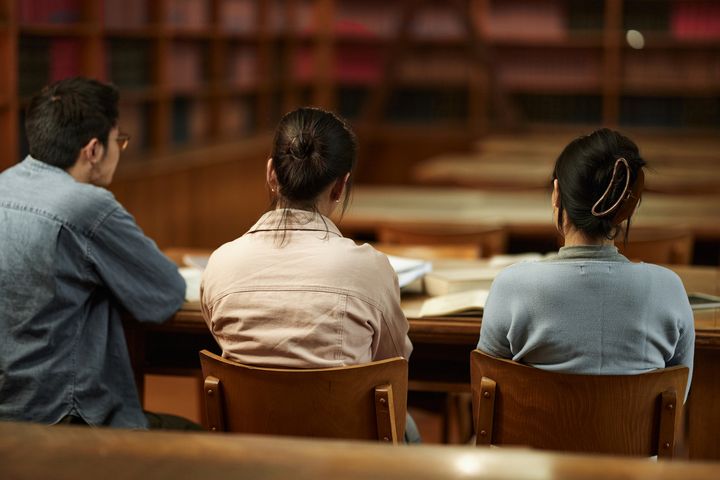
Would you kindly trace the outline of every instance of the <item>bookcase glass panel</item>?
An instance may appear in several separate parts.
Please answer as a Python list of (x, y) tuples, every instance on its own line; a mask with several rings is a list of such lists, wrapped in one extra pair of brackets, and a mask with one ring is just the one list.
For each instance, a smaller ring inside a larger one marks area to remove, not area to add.
[(107, 75), (109, 80), (121, 88), (130, 89), (146, 88), (152, 84), (151, 71), (151, 54), (152, 50), (150, 41), (139, 39), (110, 39), (106, 44)]
[(463, 121), (467, 119), (469, 95), (466, 88), (447, 88), (445, 89), (412, 87), (396, 89), (392, 94), (388, 103), (386, 114), (387, 120), (405, 123), (427, 123), (449, 121)]

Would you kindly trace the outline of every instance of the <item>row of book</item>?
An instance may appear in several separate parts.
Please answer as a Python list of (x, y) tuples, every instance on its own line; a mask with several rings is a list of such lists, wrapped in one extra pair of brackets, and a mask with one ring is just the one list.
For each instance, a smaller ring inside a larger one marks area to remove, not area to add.
[(620, 122), (622, 126), (663, 127), (681, 128), (686, 127), (710, 127), (717, 128), (720, 124), (720, 97), (715, 96), (686, 98), (680, 97), (628, 97), (621, 98), (620, 111)]
[[(208, 140), (211, 116), (208, 103), (184, 97), (178, 97), (173, 101), (172, 110), (171, 138), (174, 144), (199, 143)], [(221, 137), (230, 138), (239, 138), (251, 134), (257, 122), (254, 95), (229, 100), (220, 105), (219, 120), (219, 129)]]
[[(552, 39), (563, 38), (574, 31), (599, 30), (603, 28), (605, 7), (603, 0), (493, 0), (486, 11), (471, 16), (473, 26), (489, 39)], [(666, 32), (679, 39), (720, 38), (720, 2), (709, 0), (626, 1), (623, 5), (623, 22), (625, 29)], [(389, 38), (395, 37), (400, 25), (401, 2), (337, 0), (334, 15), (334, 29), (338, 35)], [(410, 33), (417, 38), (432, 39), (461, 38), (467, 34), (464, 16), (453, 5), (429, 4), (415, 12)], [(83, 21), (83, 0), (24, 0), (18, 3), (19, 18), (22, 24), (73, 23)], [(261, 23), (260, 3), (254, 0), (220, 0), (217, 22), (225, 31), (251, 33), (256, 32)], [(115, 28), (133, 28), (148, 25), (154, 5), (148, 0), (103, 0), (102, 5), (105, 25)], [(190, 29), (204, 29), (213, 22), (211, 0), (165, 0), (165, 22), (173, 26)], [(310, 0), (299, 0), (295, 12), (295, 28), (298, 33), (311, 34), (319, 30), (316, 3)], [(289, 27), (289, 7), (284, 0), (269, 0), (264, 5), (268, 31), (282, 33)]]
[(37, 92), (48, 83), (68, 77), (79, 75), (82, 71), (81, 59), (82, 45), (79, 40), (62, 38), (58, 39), (50, 39), (42, 37), (21, 37), (19, 41), (18, 53), (19, 92), (21, 96), (28, 96)]
[(628, 51), (623, 58), (623, 73), (622, 77), (624, 85), (640, 88), (647, 88), (648, 85), (688, 90), (708, 88), (717, 88), (720, 83), (720, 56), (717, 52), (707, 51), (678, 51), (666, 52), (651, 50), (647, 51)]
[[(511, 90), (551, 89), (566, 86), (573, 88), (598, 88), (602, 77), (602, 56), (589, 54), (583, 50), (542, 49), (529, 51), (521, 48), (506, 48), (496, 59), (493, 68), (501, 85)], [(628, 50), (623, 57), (621, 84), (634, 88), (646, 86), (695, 89), (711, 88), (720, 83), (720, 57), (715, 52), (702, 50), (684, 51)], [(50, 82), (82, 73), (82, 42), (76, 39), (21, 36), (19, 44), (19, 66), (21, 95), (28, 95)], [(418, 51), (399, 60), (399, 82), (413, 84), (447, 82), (455, 84), (468, 82), (475, 64), (471, 56), (459, 51), (436, 52)], [(152, 50), (147, 40), (125, 39), (110, 39), (106, 51), (107, 77), (122, 88), (142, 88), (152, 84)], [(342, 85), (374, 85), (381, 81), (384, 70), (385, 52), (380, 46), (344, 44), (336, 48), (331, 75)], [(203, 42), (179, 41), (173, 43), (165, 65), (170, 87), (176, 90), (193, 90), (206, 84), (208, 71), (206, 46)], [(250, 87), (257, 85), (260, 77), (257, 48), (246, 45), (237, 45), (228, 51), (223, 80), (227, 86)], [(300, 82), (310, 82), (317, 78), (316, 51), (309, 45), (296, 51), (291, 67), (283, 70)]]

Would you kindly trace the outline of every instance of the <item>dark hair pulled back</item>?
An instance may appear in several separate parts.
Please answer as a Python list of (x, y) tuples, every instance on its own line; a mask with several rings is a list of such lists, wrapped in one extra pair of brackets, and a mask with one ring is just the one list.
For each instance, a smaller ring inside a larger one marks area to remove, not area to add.
[[(629, 186), (633, 185), (646, 162), (640, 155), (637, 145), (633, 141), (617, 132), (603, 127), (586, 136), (579, 137), (566, 146), (557, 159), (552, 177), (558, 180), (559, 192), (558, 230), (562, 231), (565, 213), (576, 228), (591, 238), (615, 238), (620, 230), (612, 215), (595, 216), (592, 212), (594, 204), (602, 199), (595, 209), (600, 212), (607, 210), (620, 201), (625, 191), (628, 171), (630, 175)], [(622, 163), (617, 169), (613, 182), (613, 174), (616, 163), (620, 158), (624, 158), (629, 168), (625, 168)], [(626, 240), (630, 224), (630, 216), (625, 231)]]
[[(354, 134), (345, 120), (333, 113), (316, 108), (303, 107), (286, 114), (280, 121), (275, 135), (272, 156), (273, 166), (278, 180), (278, 195), (274, 200), (274, 204), (299, 207), (309, 210), (314, 210), (317, 196), (332, 183), (352, 172), (356, 161), (357, 142)], [(347, 183), (343, 209), (343, 213), (347, 206), (351, 189), (351, 177)]]

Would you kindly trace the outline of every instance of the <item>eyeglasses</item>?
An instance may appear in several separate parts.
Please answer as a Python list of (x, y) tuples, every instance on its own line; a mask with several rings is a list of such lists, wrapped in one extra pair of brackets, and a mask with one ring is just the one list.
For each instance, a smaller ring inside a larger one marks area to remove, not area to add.
[(117, 135), (116, 141), (121, 152), (124, 151), (128, 147), (131, 136), (129, 134), (121, 133)]

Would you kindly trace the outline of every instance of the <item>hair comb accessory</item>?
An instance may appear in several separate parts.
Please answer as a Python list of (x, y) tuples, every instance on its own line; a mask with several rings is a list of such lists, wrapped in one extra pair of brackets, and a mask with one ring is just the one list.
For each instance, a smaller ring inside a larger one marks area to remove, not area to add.
[[(598, 217), (606, 217), (613, 213), (612, 223), (616, 225), (628, 218), (633, 212), (640, 199), (641, 192), (644, 186), (644, 174), (641, 168), (638, 170), (637, 177), (631, 188), (630, 183), (630, 179), (631, 173), (629, 165), (626, 159), (621, 157), (615, 163), (611, 180), (608, 186), (603, 194), (593, 206), (591, 210), (592, 215)], [(598, 211), (599, 205), (603, 203), (607, 198), (616, 182), (616, 178), (621, 165), (625, 167), (626, 171), (625, 187), (622, 193), (614, 204), (603, 211)]]

